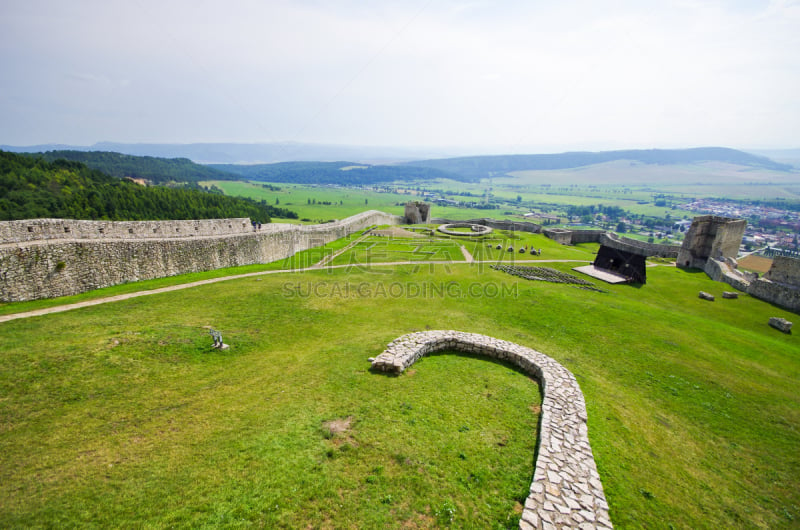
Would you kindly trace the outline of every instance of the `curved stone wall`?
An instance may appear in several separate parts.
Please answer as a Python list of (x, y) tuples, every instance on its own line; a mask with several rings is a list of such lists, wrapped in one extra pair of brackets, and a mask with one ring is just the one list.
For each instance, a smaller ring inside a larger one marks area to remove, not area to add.
[[(440, 232), (449, 235), (470, 237), (487, 235), (493, 232), (493, 228), (478, 224), (466, 222), (456, 222), (454, 223), (441, 224), (437, 229)], [(454, 228), (470, 228), (472, 232), (463, 232), (452, 230)]]
[(521, 530), (574, 528), (611, 529), (612, 525), (608, 513), (608, 507), (588, 439), (587, 417), (583, 395), (575, 378), (567, 369), (548, 356), (524, 346), (482, 335), (455, 331), (427, 331), (404, 335), (391, 342), (383, 353), (373, 360), (372, 367), (376, 371), (400, 373), (424, 355), (440, 350), (454, 350), (483, 355), (512, 363), (539, 381), (542, 393), (542, 402), (537, 455), (533, 480), (520, 523)]
[(609, 232), (601, 234), (600, 243), (605, 246), (647, 257), (656, 256), (666, 258), (676, 258), (680, 250), (681, 246), (645, 242), (625, 237)]
[(377, 211), (367, 211), (340, 221), (318, 225), (300, 225), (276, 223), (264, 224), (260, 230), (254, 230), (249, 219), (235, 219), (196, 221), (105, 222), (101, 221), (39, 220), (0, 222), (0, 232), (4, 238), (0, 243), (0, 301), (23, 301), (76, 294), (98, 288), (129, 282), (221, 268), (271, 262), (289, 257), (301, 251), (320, 246), (372, 225), (401, 223), (401, 217)]
[(468, 220), (451, 220), (440, 218), (435, 218), (430, 221), (441, 224), (444, 223), (465, 223), (483, 225), (495, 229), (501, 230), (520, 231), (534, 233), (540, 233), (542, 230), (542, 226), (538, 224), (526, 221), (521, 221), (501, 220), (489, 218), (484, 218)]

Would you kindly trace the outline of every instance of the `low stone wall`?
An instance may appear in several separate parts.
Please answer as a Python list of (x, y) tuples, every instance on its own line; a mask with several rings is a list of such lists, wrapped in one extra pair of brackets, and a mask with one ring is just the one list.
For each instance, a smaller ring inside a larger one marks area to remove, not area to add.
[[(271, 262), (289, 257), (301, 251), (320, 246), (372, 225), (401, 223), (402, 217), (375, 211), (368, 211), (337, 222), (318, 225), (302, 225), (269, 223), (254, 231), (249, 219), (227, 220), (214, 220), (196, 225), (194, 221), (143, 222), (117, 223), (113, 230), (100, 232), (99, 228), (109, 227), (107, 222), (65, 221), (64, 226), (81, 227), (77, 233), (89, 233), (86, 238), (48, 238), (50, 231), (40, 231), (41, 239), (25, 241), (3, 240), (0, 244), (0, 301), (22, 301), (76, 294), (103, 287), (129, 282), (221, 268)], [(34, 221), (0, 222), (0, 233), (35, 234), (26, 227), (36, 225)], [(178, 229), (202, 225), (206, 231), (190, 229), (187, 235), (179, 236)], [(57, 220), (44, 220), (41, 226), (58, 227)], [(169, 233), (170, 237), (153, 238), (149, 234), (158, 232)], [(229, 225), (231, 232), (221, 235), (214, 234)], [(129, 237), (142, 232), (148, 237)], [(16, 223), (11, 228), (3, 223)]]
[(483, 225), (495, 229), (527, 232), (534, 233), (541, 233), (543, 227), (539, 224), (523, 221), (519, 221), (501, 220), (486, 218), (467, 220), (452, 220), (437, 218), (431, 221), (440, 224), (465, 223)]
[[(484, 236), (492, 233), (493, 229), (490, 227), (473, 223), (465, 222), (454, 222), (440, 225), (437, 229), (441, 233), (454, 236), (463, 236), (467, 237)], [(464, 232), (453, 230), (455, 228), (470, 228), (472, 232)]]
[(373, 370), (399, 374), (421, 357), (435, 351), (454, 350), (483, 355), (512, 363), (539, 381), (543, 398), (541, 412), (537, 454), (533, 480), (523, 511), (520, 528), (524, 530), (581, 528), (612, 529), (606, 500), (588, 439), (587, 416), (583, 395), (575, 378), (569, 371), (550, 357), (524, 346), (482, 335), (453, 331), (428, 331), (404, 335), (390, 343), (384, 352), (372, 361)]

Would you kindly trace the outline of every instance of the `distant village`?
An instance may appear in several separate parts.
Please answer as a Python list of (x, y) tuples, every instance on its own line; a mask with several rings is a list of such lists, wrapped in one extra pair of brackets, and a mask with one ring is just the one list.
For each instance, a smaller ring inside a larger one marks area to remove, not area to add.
[[(679, 244), (692, 222), (692, 217), (659, 219), (633, 215), (620, 209), (611, 213), (594, 212), (590, 215), (573, 215), (569, 207), (564, 215), (553, 215), (550, 208), (541, 211), (537, 208), (518, 204), (510, 200), (487, 202), (492, 195), (474, 194), (460, 191), (459, 196), (474, 196), (474, 200), (462, 201), (448, 198), (440, 191), (423, 190), (391, 186), (355, 186), (355, 188), (379, 192), (420, 195), (424, 201), (440, 206), (477, 209), (499, 209), (502, 205), (506, 207), (525, 207), (531, 209), (529, 213), (513, 212), (522, 218), (547, 225), (588, 226), (625, 232), (632, 236), (654, 242)], [(698, 215), (711, 215), (746, 219), (748, 223), (741, 247), (742, 252), (756, 252), (770, 257), (776, 254), (800, 257), (800, 212), (767, 205), (745, 204), (739, 201), (729, 201), (717, 199), (700, 199), (685, 203), (673, 202), (672, 209), (694, 212)], [(348, 187), (337, 185), (318, 185), (322, 187)]]

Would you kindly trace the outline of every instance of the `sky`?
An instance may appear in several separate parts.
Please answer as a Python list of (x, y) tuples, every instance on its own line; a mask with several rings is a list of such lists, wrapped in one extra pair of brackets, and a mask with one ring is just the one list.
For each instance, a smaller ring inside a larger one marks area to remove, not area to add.
[(133, 143), (290, 142), (377, 146), (428, 146), (465, 148), (488, 152), (555, 152), (560, 150), (716, 146), (769, 149), (800, 147), (800, 0), (749, 1), (645, 0), (484, 1), (414, 0), (367, 2), (347, 0), (1, 0), (0, 5), (0, 144), (20, 146), (47, 143), (87, 145), (102, 141)]

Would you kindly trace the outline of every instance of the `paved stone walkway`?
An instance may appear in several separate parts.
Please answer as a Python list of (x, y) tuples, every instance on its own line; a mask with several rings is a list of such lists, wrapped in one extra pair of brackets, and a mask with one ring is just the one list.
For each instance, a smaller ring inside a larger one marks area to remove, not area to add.
[(426, 331), (401, 336), (389, 344), (384, 352), (372, 361), (372, 368), (377, 371), (400, 373), (421, 357), (435, 351), (454, 350), (483, 355), (512, 363), (539, 381), (543, 397), (540, 420), (538, 454), (529, 495), (525, 503), (520, 524), (522, 530), (545, 530), (573, 528), (603, 530), (612, 528), (606, 500), (588, 439), (587, 416), (583, 395), (572, 373), (550, 357), (524, 346), (482, 335), (455, 331)]

